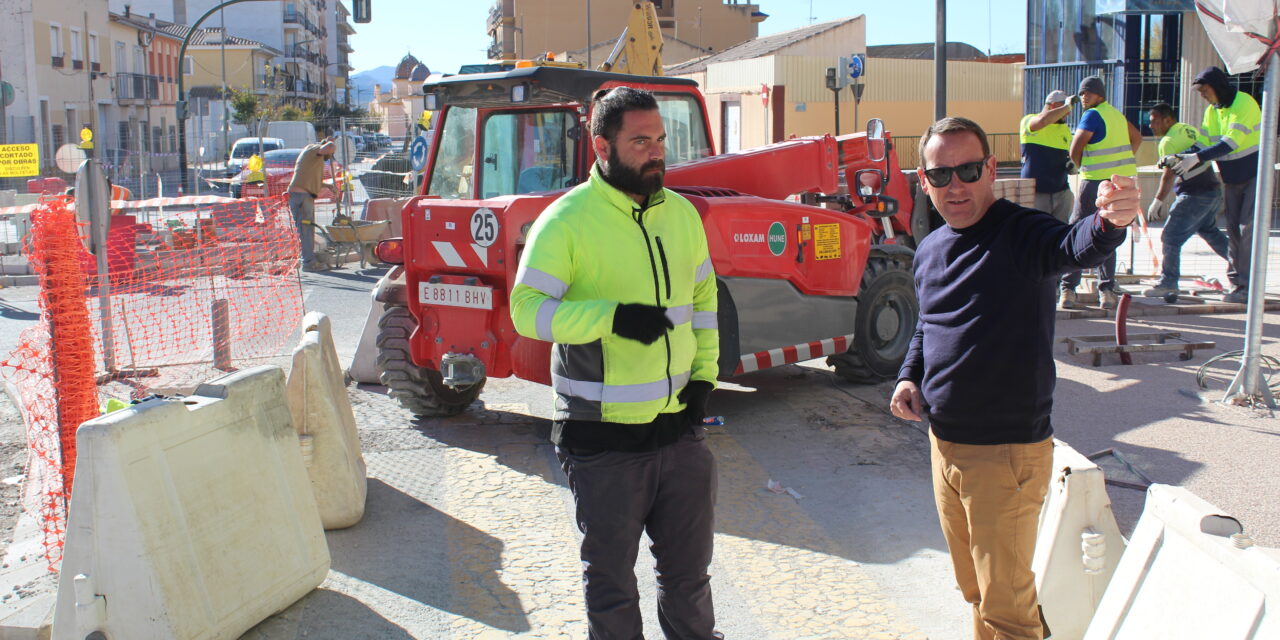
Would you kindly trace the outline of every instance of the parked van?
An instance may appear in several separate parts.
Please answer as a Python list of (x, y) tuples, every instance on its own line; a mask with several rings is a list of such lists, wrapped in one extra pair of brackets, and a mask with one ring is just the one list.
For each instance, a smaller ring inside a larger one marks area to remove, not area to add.
[(266, 136), (283, 139), (285, 143), (285, 148), (302, 148), (317, 141), (315, 128), (311, 122), (301, 121), (270, 121), (266, 127)]
[(237, 139), (233, 145), (226, 166), (226, 177), (230, 178), (238, 174), (253, 155), (262, 155), (269, 151), (285, 148), (285, 141), (279, 138), (269, 137), (246, 137)]

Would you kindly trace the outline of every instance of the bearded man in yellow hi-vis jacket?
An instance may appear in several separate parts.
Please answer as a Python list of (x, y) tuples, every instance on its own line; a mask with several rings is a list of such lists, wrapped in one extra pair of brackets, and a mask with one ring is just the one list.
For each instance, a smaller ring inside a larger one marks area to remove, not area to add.
[(663, 187), (666, 132), (656, 99), (647, 92), (621, 86), (594, 99), (590, 124), (595, 162), (588, 180), (558, 199), (532, 225), (511, 298), (512, 319), (520, 335), (555, 343), (550, 370), (556, 401), (551, 438), (575, 498), (577, 523), (584, 536), (580, 549), (590, 638), (643, 638), (634, 568), (641, 534), (647, 531), (656, 563), (659, 621), (666, 638), (701, 640), (716, 638), (708, 569), (712, 556), (716, 463), (704, 440), (703, 417), (718, 371), (717, 284), (700, 215), (687, 199)]

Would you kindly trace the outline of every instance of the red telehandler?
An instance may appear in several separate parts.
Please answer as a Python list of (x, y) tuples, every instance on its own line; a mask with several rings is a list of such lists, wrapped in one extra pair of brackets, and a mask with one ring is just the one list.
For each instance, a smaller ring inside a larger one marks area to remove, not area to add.
[(383, 308), (376, 342), (382, 381), (403, 405), (419, 416), (458, 414), (475, 400), (489, 377), (517, 377), (549, 385), (550, 344), (518, 335), (509, 316), (508, 297), (531, 223), (558, 196), (585, 179), (593, 161), (588, 123), (592, 96), (599, 90), (625, 85), (654, 92), (668, 135), (666, 186), (692, 201), (704, 223), (719, 287), (720, 375), (727, 377), (824, 356), (837, 374), (853, 382), (875, 382), (895, 377), (917, 322), (918, 307), (912, 284), (912, 192), (881, 122), (873, 120), (863, 134), (798, 138), (729, 154), (715, 155), (703, 98), (694, 81), (678, 78), (628, 75), (537, 63), (503, 72), (449, 76), (424, 85), (426, 108), (439, 111), (421, 191), (402, 208), (403, 238), (382, 241), (377, 250), (382, 261), (395, 265), (379, 283), (375, 295)]

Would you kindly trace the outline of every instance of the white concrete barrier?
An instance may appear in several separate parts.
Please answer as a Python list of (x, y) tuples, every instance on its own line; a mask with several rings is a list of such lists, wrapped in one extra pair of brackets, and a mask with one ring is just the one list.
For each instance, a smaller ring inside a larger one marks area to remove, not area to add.
[(77, 432), (78, 455), (53, 628), (55, 640), (80, 640), (97, 630), (109, 638), (193, 640), (235, 639), (269, 616), (291, 605), (323, 582), (331, 561), (285, 398), (285, 377), (278, 367), (261, 366), (211, 380), (186, 399), (153, 400), (88, 421)]
[(1156, 484), (1149, 488), (1145, 508), (1121, 562), (1085, 635), (1086, 640), (1259, 640), (1280, 638), (1280, 552), (1252, 545), (1238, 521), (1183, 488)]
[(358, 383), (375, 384), (381, 384), (380, 377), (381, 371), (376, 362), (378, 353), (376, 343), (379, 319), (383, 313), (385, 305), (376, 299), (377, 289), (375, 288), (370, 297), (371, 307), (362, 330), (353, 359), (347, 371), (347, 376)]
[(366, 466), (362, 456), (357, 427), (333, 340), (330, 321), (324, 313), (311, 312), (303, 318), (301, 343), (295, 348), (287, 385), (289, 405), (324, 529), (339, 529), (355, 525), (363, 516), (367, 493)]
[(1080, 640), (1124, 552), (1124, 541), (1111, 509), (1103, 472), (1097, 465), (1063, 442), (1055, 440), (1051, 481), (1041, 515), (1032, 567), (1036, 575), (1037, 591), (1044, 615), (1055, 640)]

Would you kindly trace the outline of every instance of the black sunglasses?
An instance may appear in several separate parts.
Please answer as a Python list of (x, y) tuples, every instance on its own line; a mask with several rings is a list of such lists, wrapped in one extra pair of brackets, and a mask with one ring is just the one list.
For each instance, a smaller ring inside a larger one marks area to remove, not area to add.
[(924, 170), (924, 174), (931, 185), (936, 188), (943, 188), (950, 184), (953, 174), (965, 183), (972, 183), (981, 178), (986, 158), (978, 161), (969, 162), (952, 167), (939, 167)]

